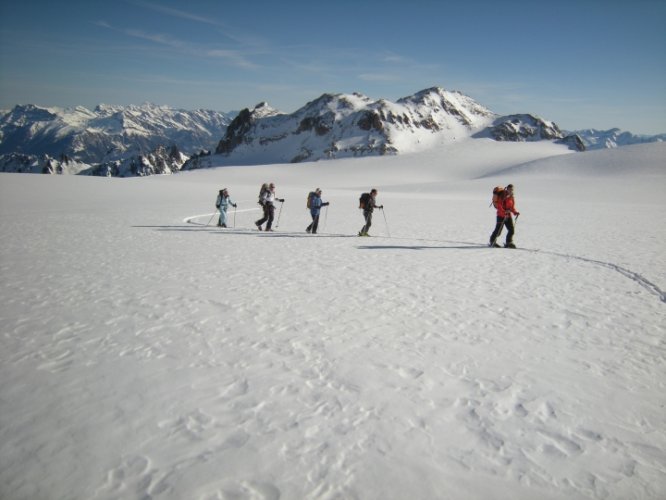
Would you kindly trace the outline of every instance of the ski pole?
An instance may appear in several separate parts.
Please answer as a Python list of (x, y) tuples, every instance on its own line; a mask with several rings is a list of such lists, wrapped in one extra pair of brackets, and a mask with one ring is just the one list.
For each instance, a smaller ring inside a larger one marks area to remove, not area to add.
[(214, 212), (206, 225), (207, 226), (211, 225), (210, 224), (210, 223), (214, 217), (218, 212), (216, 210), (215, 214)]
[(328, 206), (326, 206), (325, 209), (325, 217), (323, 227), (324, 231), (326, 227), (326, 226), (328, 211)]
[(278, 218), (276, 222), (276, 228), (279, 227), (279, 223), (282, 209), (283, 205), (284, 202), (281, 202), (281, 204), (280, 209), (278, 214)]
[(391, 237), (389, 228), (386, 217), (385, 212), (386, 211), (382, 208), (381, 210), (384, 217), (386, 226), (387, 232), (389, 238)]
[(238, 207), (234, 206), (234, 215), (233, 224), (233, 228), (235, 228), (236, 224), (236, 212), (237, 208)]

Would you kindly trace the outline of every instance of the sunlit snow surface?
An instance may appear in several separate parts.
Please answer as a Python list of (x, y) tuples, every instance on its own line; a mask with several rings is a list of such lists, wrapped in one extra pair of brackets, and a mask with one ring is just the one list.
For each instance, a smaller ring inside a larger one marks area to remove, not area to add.
[[(159, 177), (123, 179), (0, 174), (0, 497), (10, 499), (240, 499), (434, 499), (664, 498), (666, 491), (666, 224), (666, 148), (661, 143), (577, 154), (548, 143), (514, 144), (472, 139), (419, 154), (290, 165), (218, 168)], [(487, 248), (495, 213), (489, 206), (493, 186), (512, 182), (516, 188), (518, 250)], [(279, 197), (286, 198), (275, 233), (257, 232), (252, 222), (260, 216), (256, 199), (261, 182), (275, 181)], [(363, 222), (357, 206), (360, 193), (376, 186), (385, 211), (375, 213), (370, 239), (355, 237)], [(227, 187), (239, 209), (228, 214), (234, 229), (218, 229), (211, 218), (218, 189)], [(318, 236), (307, 234), (306, 196), (320, 186), (326, 202)]]

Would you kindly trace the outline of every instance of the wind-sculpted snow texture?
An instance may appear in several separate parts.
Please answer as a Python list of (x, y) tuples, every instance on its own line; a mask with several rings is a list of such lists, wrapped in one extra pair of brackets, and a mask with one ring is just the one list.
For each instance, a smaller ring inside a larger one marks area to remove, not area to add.
[[(154, 499), (403, 499), (662, 499), (666, 488), (666, 318), (665, 203), (666, 151), (661, 143), (577, 154), (553, 143), (509, 143), (477, 138), (416, 154), (288, 165), (213, 168), (160, 177), (125, 179), (1, 174), (0, 181), (0, 305), (0, 485), (2, 498)], [(487, 248), (495, 212), (488, 207), (493, 186), (511, 182), (517, 187), (517, 250)], [(274, 181), (284, 199), (276, 233), (256, 231), (258, 186)], [(357, 197), (374, 186), (386, 211), (376, 211), (370, 238), (354, 237), (362, 224)], [(325, 202), (319, 235), (307, 235), (306, 193), (321, 186)], [(226, 186), (239, 207), (228, 215), (234, 229), (214, 228), (214, 196)]]

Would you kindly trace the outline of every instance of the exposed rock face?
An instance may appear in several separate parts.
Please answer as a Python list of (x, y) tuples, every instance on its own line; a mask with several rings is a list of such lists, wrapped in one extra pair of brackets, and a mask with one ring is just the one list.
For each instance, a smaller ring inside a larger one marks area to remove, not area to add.
[(16, 153), (0, 156), (0, 172), (56, 174), (73, 174), (121, 177), (142, 176), (174, 173), (180, 171), (188, 159), (186, 155), (182, 154), (175, 145), (168, 148), (160, 145), (153, 151), (145, 154), (128, 157), (123, 159), (106, 162), (96, 165), (91, 165), (74, 160), (62, 154), (58, 160), (47, 155), (25, 155)]
[(580, 137), (574, 134), (570, 135), (565, 135), (555, 123), (545, 120), (530, 114), (517, 114), (497, 118), (490, 127), (478, 134), (477, 137), (489, 136), (498, 141), (525, 142), (529, 142), (545, 140), (553, 140), (559, 143), (567, 145), (571, 149), (577, 151), (583, 151), (586, 149), (584, 144)]
[(587, 150), (586, 146), (580, 136), (576, 134), (572, 134), (566, 136), (556, 142), (567, 145), (571, 150), (577, 151), (581, 152)]
[(369, 131), (374, 129), (381, 132), (385, 129), (383, 123), (385, 120), (385, 115), (383, 120), (379, 112), (373, 111), (366, 111), (362, 113), (357, 122), (358, 127), (362, 130)]
[(248, 108), (242, 110), (230, 124), (227, 129), (225, 136), (219, 143), (216, 149), (216, 154), (228, 154), (235, 149), (238, 145), (242, 143), (245, 135), (251, 129), (252, 123), (252, 116)]
[(143, 176), (165, 174), (171, 174), (180, 171), (188, 159), (188, 157), (180, 152), (175, 145), (169, 148), (163, 146), (159, 146), (153, 151), (147, 154), (104, 163), (80, 172), (83, 174), (99, 176), (122, 177)]
[(29, 173), (54, 174), (77, 174), (90, 168), (91, 165), (74, 160), (62, 154), (59, 159), (53, 158), (47, 155), (31, 155), (19, 153), (10, 153), (12, 154), (0, 155), (0, 172)]
[(489, 130), (490, 133), (495, 140), (502, 141), (510, 141), (517, 142), (547, 140), (561, 139), (565, 136), (555, 124), (529, 114), (520, 114), (505, 116), (497, 119)]

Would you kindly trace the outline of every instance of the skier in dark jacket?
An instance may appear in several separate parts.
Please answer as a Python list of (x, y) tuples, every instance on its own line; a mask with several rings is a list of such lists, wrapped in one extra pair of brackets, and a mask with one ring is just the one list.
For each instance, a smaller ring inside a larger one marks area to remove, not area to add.
[(269, 191), (269, 183), (262, 184), (258, 198), (258, 203), (261, 207), (263, 214), (262, 219), (256, 221), (255, 224), (260, 231), (262, 230), (261, 225), (268, 220), (269, 216), (268, 211), (268, 207), (266, 201)]
[(368, 232), (372, 224), (372, 215), (375, 208), (383, 209), (383, 205), (377, 205), (376, 202), (377, 190), (373, 188), (363, 202), (364, 206), (362, 207), (365, 224), (361, 229), (358, 234), (358, 236), (369, 236)]
[(322, 192), (320, 188), (317, 188), (312, 196), (310, 203), (310, 211), (312, 219), (312, 223), (306, 228), (306, 232), (309, 233), (316, 234), (318, 226), (321, 208), (330, 204), (329, 202), (323, 202), (321, 198)]
[(501, 234), (503, 227), (506, 226), (507, 230), (507, 234), (504, 248), (516, 248), (513, 242), (513, 238), (515, 230), (513, 215), (517, 217), (521, 214), (515, 209), (514, 186), (510, 183), (500, 195), (495, 205), (497, 210), (496, 225), (494, 230), (490, 237), (490, 247), (501, 247), (496, 241)]

